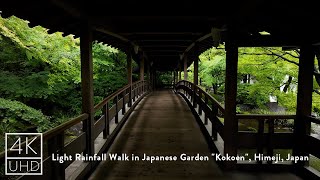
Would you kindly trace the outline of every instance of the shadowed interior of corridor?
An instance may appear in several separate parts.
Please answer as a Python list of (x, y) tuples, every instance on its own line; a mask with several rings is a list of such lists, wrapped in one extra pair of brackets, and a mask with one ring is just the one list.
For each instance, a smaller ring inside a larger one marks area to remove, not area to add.
[[(90, 179), (183, 179), (207, 179), (215, 177), (218, 178), (223, 176), (222, 172), (213, 160), (207, 144), (193, 115), (185, 101), (171, 90), (163, 90), (154, 92), (141, 101), (129, 118), (110, 149), (109, 153), (125, 153), (130, 156), (130, 161), (102, 161), (91, 176)], [(151, 164), (150, 161), (141, 161), (144, 153), (148, 155), (166, 155), (179, 157), (177, 161), (156, 161)], [(179, 156), (183, 153), (190, 155), (194, 155), (198, 154), (210, 157), (209, 161), (181, 161)], [(140, 161), (131, 161), (131, 155), (134, 154), (140, 157)]]

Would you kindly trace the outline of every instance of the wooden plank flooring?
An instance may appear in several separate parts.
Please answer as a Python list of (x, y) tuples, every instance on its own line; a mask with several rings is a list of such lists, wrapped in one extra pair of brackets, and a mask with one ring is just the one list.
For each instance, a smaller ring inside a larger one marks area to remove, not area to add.
[[(209, 161), (180, 161), (180, 155), (184, 153), (191, 155), (199, 154), (205, 156), (211, 156), (208, 146), (192, 113), (184, 100), (170, 90), (163, 90), (154, 92), (144, 99), (140, 103), (131, 115), (108, 153), (125, 153), (129, 155), (134, 154), (140, 157), (140, 161), (105, 161), (101, 162), (95, 171), (88, 179), (95, 180), (102, 179), (111, 180), (134, 179), (191, 179), (266, 179), (270, 179), (274, 180), (279, 179), (300, 179), (292, 174), (283, 173), (279, 174), (267, 174), (230, 173), (223, 173), (216, 164), (211, 157)], [(141, 161), (144, 153), (148, 155), (166, 155), (179, 157), (177, 161), (158, 161), (151, 163), (148, 161)]]
[(180, 161), (180, 154), (185, 153), (191, 155), (201, 154), (211, 156), (206, 142), (187, 104), (178, 96), (169, 90), (154, 92), (142, 101), (128, 120), (126, 124), (108, 153), (125, 153), (131, 155), (132, 153), (142, 157), (144, 153), (151, 155), (174, 155), (178, 156), (178, 161), (159, 161), (151, 163), (147, 161), (105, 161), (100, 164), (97, 169), (89, 179), (182, 179), (208, 179), (214, 177), (222, 177), (222, 172), (212, 160), (208, 161)]

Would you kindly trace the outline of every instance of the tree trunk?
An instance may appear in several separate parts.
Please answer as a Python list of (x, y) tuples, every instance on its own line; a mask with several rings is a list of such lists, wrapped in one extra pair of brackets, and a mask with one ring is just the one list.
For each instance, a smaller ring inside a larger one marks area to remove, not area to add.
[(217, 94), (217, 88), (218, 88), (216, 83), (213, 83), (212, 85), (213, 89), (213, 93), (216, 94)]
[(283, 92), (285, 92), (285, 94), (288, 90), (292, 81), (293, 77), (291, 76), (289, 76), (288, 81), (286, 83), (285, 87), (283, 88)]
[(318, 67), (317, 68), (315, 64), (314, 68), (314, 75), (317, 83), (320, 87), (320, 74), (319, 70), (320, 60), (320, 49), (319, 48), (315, 50), (317, 51), (315, 52), (318, 63)]
[(247, 75), (246, 73), (243, 77), (243, 83), (247, 83), (247, 82), (248, 78), (247, 80)]

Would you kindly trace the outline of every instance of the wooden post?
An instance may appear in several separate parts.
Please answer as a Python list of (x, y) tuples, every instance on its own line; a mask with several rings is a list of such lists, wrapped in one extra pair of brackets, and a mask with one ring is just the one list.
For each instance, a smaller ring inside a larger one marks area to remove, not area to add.
[(115, 118), (115, 122), (117, 125), (118, 121), (118, 116), (119, 118), (118, 113), (119, 109), (118, 108), (118, 95), (114, 98), (115, 112), (116, 110)]
[(179, 61), (178, 74), (178, 81), (179, 83), (182, 79), (182, 75), (181, 71), (182, 67), (181, 60)]
[(173, 85), (177, 84), (176, 83), (176, 71), (174, 69), (173, 74)]
[(123, 103), (122, 110), (122, 115), (124, 115), (126, 111), (125, 103), (125, 99), (126, 93), (127, 90), (124, 90), (122, 94), (123, 98), (122, 96), (122, 105)]
[(198, 114), (201, 115), (202, 115), (202, 107), (201, 109), (202, 103), (202, 93), (200, 89), (197, 90), (199, 90), (198, 95), (199, 93), (198, 103), (199, 101)]
[[(273, 150), (274, 146), (273, 144), (274, 126), (274, 122), (275, 120), (271, 118), (269, 119), (268, 120), (268, 142), (267, 151), (267, 155), (271, 157), (271, 155), (272, 157), (274, 152)], [(268, 164), (272, 164), (272, 161), (268, 161)]]
[[(142, 57), (140, 63), (140, 81), (144, 81), (144, 77), (145, 67), (145, 63), (144, 54), (142, 54)], [(139, 93), (140, 96), (140, 93), (144, 91), (144, 87), (142, 84), (142, 87), (140, 84)], [(141, 83), (143, 84), (143, 82)]]
[[(208, 125), (208, 111), (205, 112), (204, 123), (206, 125)], [(208, 108), (208, 97), (209, 96), (205, 95), (205, 106), (207, 110)]]
[(188, 80), (188, 76), (187, 67), (188, 69), (187, 64), (187, 58), (188, 57), (184, 56), (184, 80)]
[[(147, 83), (146, 84), (149, 84), (150, 82), (150, 62), (147, 58), (147, 73), (146, 71), (147, 77)], [(149, 89), (149, 87), (146, 85), (147, 92)]]
[[(61, 156), (65, 155), (64, 154), (64, 130), (63, 132), (53, 137), (48, 140), (48, 152), (50, 155), (54, 153), (54, 154), (58, 154)], [(65, 178), (65, 164), (63, 163), (59, 163), (59, 161), (53, 161), (51, 158), (51, 173), (55, 175), (54, 179), (59, 180), (64, 180)]]
[[(228, 42), (226, 45), (226, 66), (225, 89), (225, 110), (224, 117), (225, 115), (224, 124), (224, 133), (225, 137), (224, 142), (224, 151), (225, 155), (227, 154), (231, 156), (237, 156), (237, 142), (238, 124), (236, 118), (236, 106), (237, 84), (237, 78), (238, 56), (238, 47), (232, 42)], [(234, 169), (237, 162), (233, 161), (226, 161), (225, 164), (227, 169)]]
[(211, 119), (212, 125), (211, 123), (212, 129), (212, 138), (214, 141), (218, 140), (217, 131), (215, 129), (217, 125), (217, 121), (219, 121), (218, 117), (217, 119), (218, 112), (218, 108), (215, 103), (216, 102), (212, 102), (212, 121)]
[(176, 76), (175, 74), (176, 81), (175, 79), (176, 83), (175, 84), (179, 83), (178, 82), (178, 70), (175, 70), (175, 71)]
[(153, 89), (155, 89), (156, 88), (157, 76), (156, 72), (154, 69), (153, 76)]
[[(266, 121), (262, 120), (258, 120), (258, 126), (257, 141), (256, 140), (257, 146), (257, 154), (263, 154), (264, 152), (264, 143), (263, 139), (264, 135), (264, 122)], [(262, 164), (262, 161), (258, 161), (257, 160), (258, 164)]]
[(93, 131), (94, 123), (94, 119), (93, 84), (93, 72), (92, 49), (92, 31), (88, 21), (83, 20), (81, 26), (80, 50), (81, 58), (81, 74), (82, 96), (82, 113), (86, 113), (89, 115), (88, 119), (84, 121), (83, 125), (83, 129), (86, 133), (86, 145), (85, 154), (90, 155), (94, 155), (94, 140)]
[(153, 89), (153, 77), (154, 79), (153, 75), (154, 77), (152, 69), (150, 69), (150, 87), (152, 91)]
[(103, 131), (103, 138), (105, 139), (109, 136), (110, 132), (108, 131), (110, 131), (109, 124), (110, 121), (109, 116), (109, 104), (107, 101), (106, 105), (103, 106), (103, 113), (105, 117), (104, 119), (105, 121), (105, 127)]
[(198, 70), (199, 60), (197, 57), (194, 62), (194, 87), (193, 91), (194, 89), (193, 96), (193, 105), (195, 109), (197, 106), (197, 100), (198, 98), (196, 97), (197, 93), (195, 92), (197, 92), (198, 78)]
[(141, 82), (143, 79), (144, 81), (144, 56), (142, 56), (140, 63), (140, 76), (139, 74)]
[[(306, 117), (311, 115), (312, 103), (313, 81), (313, 76), (314, 62), (315, 54), (312, 45), (303, 45), (300, 50), (299, 69), (298, 82), (297, 105), (296, 114), (296, 118), (294, 124), (294, 138), (297, 143), (294, 143), (293, 152), (294, 156), (306, 156), (310, 155), (304, 150), (305, 145), (305, 141), (306, 135), (310, 135), (310, 129), (311, 125), (310, 121), (308, 121)], [(298, 167), (302, 167), (308, 164), (308, 162), (300, 161), (296, 164)]]
[(131, 107), (132, 103), (132, 59), (130, 49), (128, 49), (127, 54), (127, 75), (128, 85), (130, 85), (129, 94), (129, 98), (128, 107)]

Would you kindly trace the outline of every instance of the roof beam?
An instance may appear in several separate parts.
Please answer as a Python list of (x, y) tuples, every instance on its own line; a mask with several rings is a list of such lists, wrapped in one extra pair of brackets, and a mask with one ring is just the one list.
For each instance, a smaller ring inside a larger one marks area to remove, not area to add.
[(127, 33), (129, 32), (125, 32), (121, 33), (118, 33), (125, 36), (138, 35), (186, 35), (199, 36), (203, 34), (204, 33), (198, 32), (133, 32)]
[(71, 5), (65, 1), (59, 0), (51, 0), (52, 3), (58, 7), (62, 9), (66, 12), (75, 17), (80, 18), (81, 14), (80, 10)]
[(134, 41), (138, 42), (192, 42), (192, 40), (186, 39), (139, 39)]

